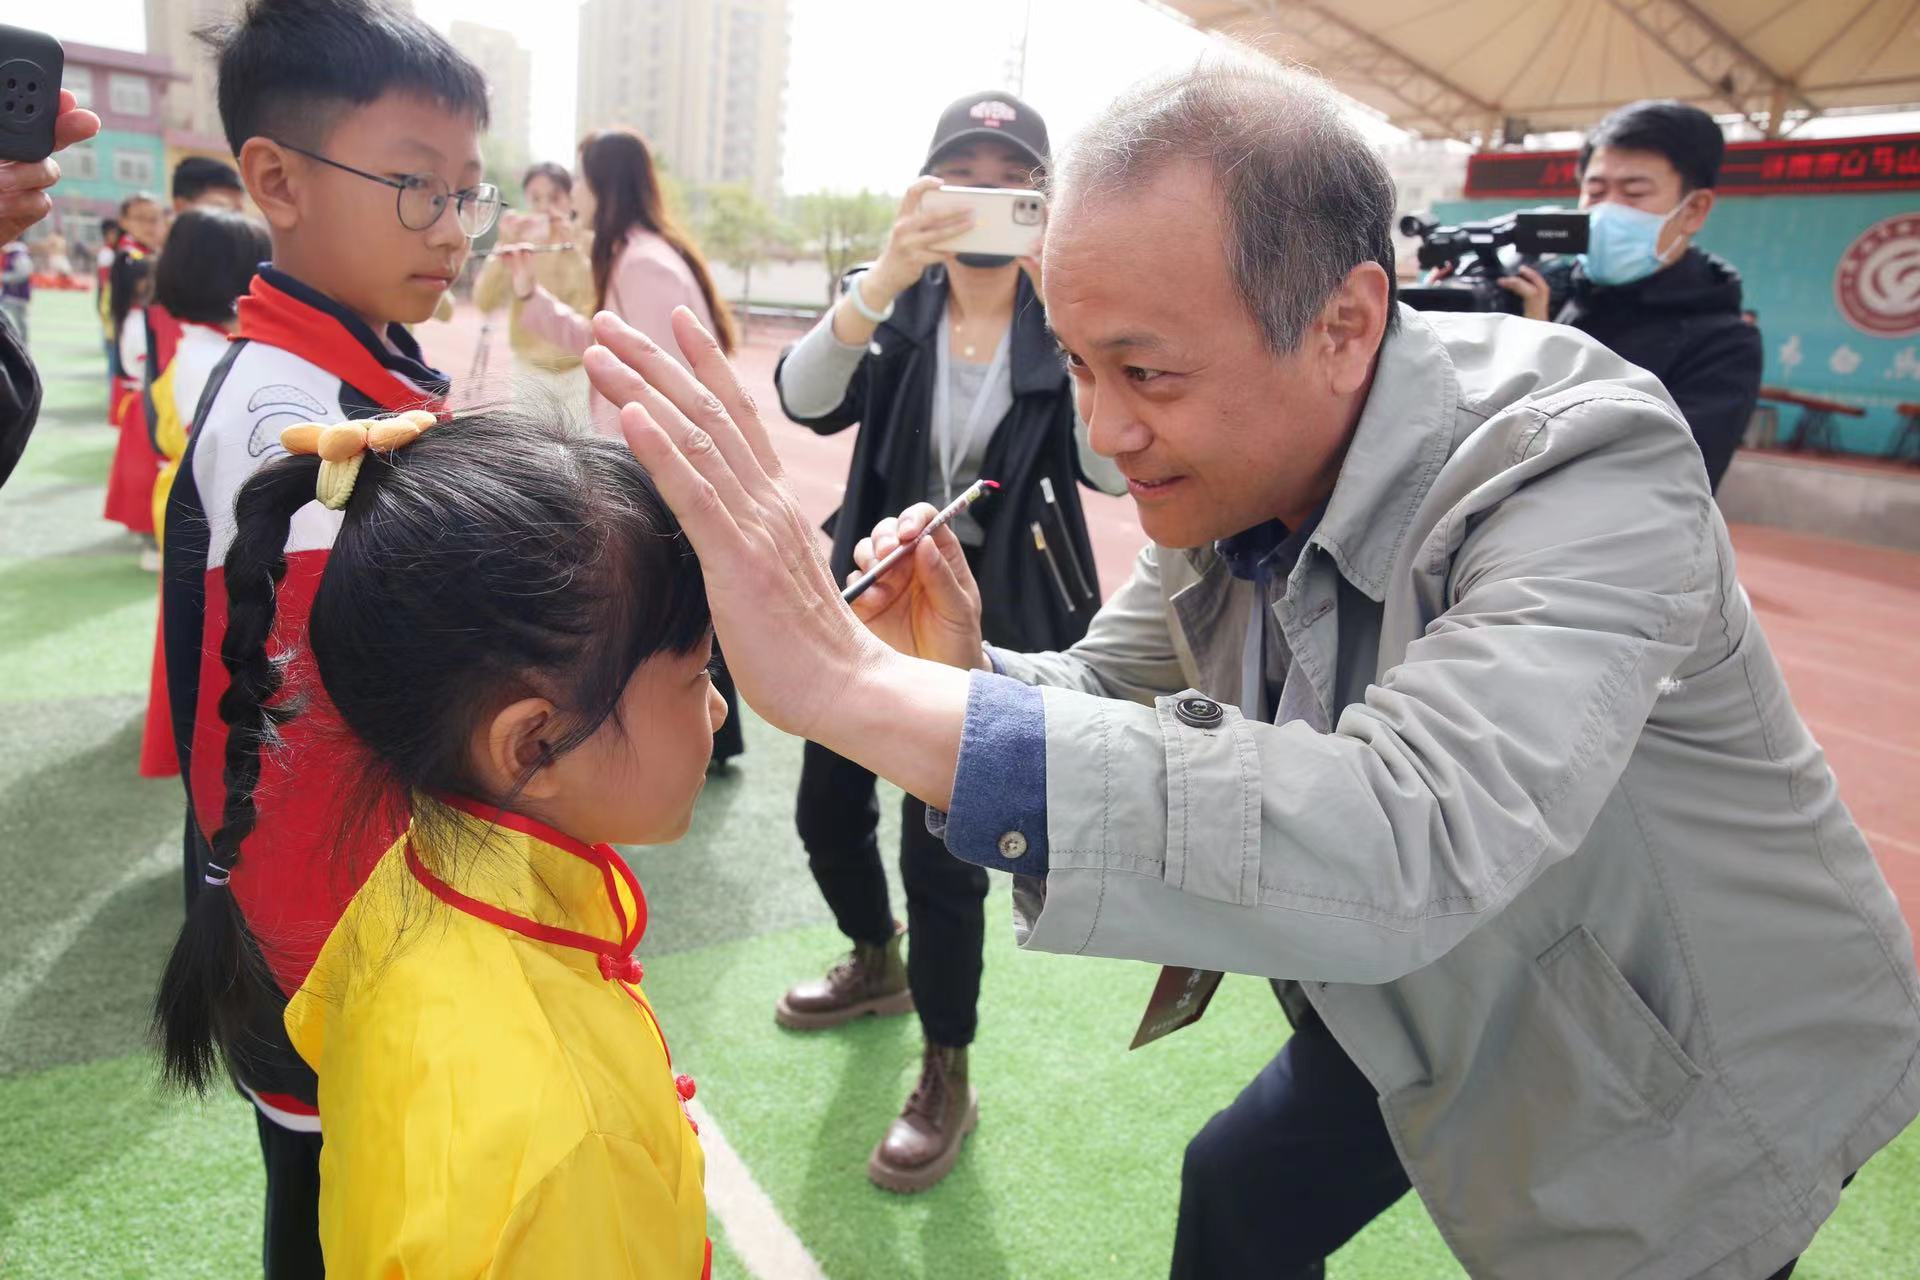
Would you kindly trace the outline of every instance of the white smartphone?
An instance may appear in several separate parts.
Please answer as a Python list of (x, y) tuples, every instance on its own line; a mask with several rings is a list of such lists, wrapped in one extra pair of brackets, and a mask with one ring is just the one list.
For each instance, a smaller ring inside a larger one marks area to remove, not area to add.
[(1036, 251), (1045, 223), (1045, 197), (1035, 190), (944, 186), (927, 193), (920, 208), (927, 212), (945, 213), (964, 208), (974, 212), (973, 226), (937, 247), (944, 251), (1016, 256), (1029, 256)]

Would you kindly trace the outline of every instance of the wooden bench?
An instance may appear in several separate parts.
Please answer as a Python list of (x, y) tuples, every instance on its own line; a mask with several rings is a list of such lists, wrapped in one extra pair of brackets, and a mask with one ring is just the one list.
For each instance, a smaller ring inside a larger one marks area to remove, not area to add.
[(1920, 403), (1908, 402), (1898, 404), (1895, 408), (1902, 421), (1902, 428), (1890, 450), (1888, 456), (1894, 459), (1909, 459), (1920, 465)]
[(1858, 418), (1866, 416), (1863, 408), (1842, 402), (1797, 392), (1784, 388), (1762, 386), (1759, 392), (1760, 399), (1797, 407), (1802, 411), (1783, 447), (1788, 450), (1835, 452), (1837, 447), (1834, 431), (1834, 417), (1841, 416)]

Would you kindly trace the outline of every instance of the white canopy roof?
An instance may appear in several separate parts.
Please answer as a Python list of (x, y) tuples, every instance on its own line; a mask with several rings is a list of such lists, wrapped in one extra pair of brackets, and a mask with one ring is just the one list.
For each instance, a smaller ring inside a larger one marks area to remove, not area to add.
[(1767, 136), (1780, 136), (1810, 116), (1834, 109), (1920, 105), (1920, 0), (1320, 0), (1164, 0), (1165, 6), (1204, 28), (1233, 36), (1276, 58), (1304, 63), (1328, 77), (1338, 89), (1419, 135), (1488, 142), (1495, 134), (1585, 128), (1614, 107), (1642, 98), (1679, 98), (1717, 114), (1739, 113)]

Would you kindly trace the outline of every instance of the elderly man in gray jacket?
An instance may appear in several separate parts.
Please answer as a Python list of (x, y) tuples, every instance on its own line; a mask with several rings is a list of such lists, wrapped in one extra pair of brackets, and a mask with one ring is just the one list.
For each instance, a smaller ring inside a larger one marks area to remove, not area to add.
[[(1223, 65), (1135, 92), (1091, 128), (1060, 170), (1044, 261), (1046, 298), (1096, 449), (1119, 462), (1153, 543), (1081, 643), (1063, 654), (982, 653), (976, 594), (957, 543), (940, 531), (850, 612), (841, 605), (751, 401), (689, 316), (676, 321), (701, 383), (609, 317), (588, 362), (700, 554), (720, 639), (744, 697), (776, 725), (829, 746), (948, 812), (946, 842), (956, 856), (1016, 873), (1015, 930), (1026, 947), (1270, 976), (1290, 982), (1297, 1029), (1278, 1057), (1189, 1149), (1173, 1270), (1191, 1276), (1300, 1276), (1412, 1185), (1457, 1257), (1476, 1278), (1762, 1278), (1789, 1270), (1855, 1171), (1920, 1111), (1920, 994), (1909, 933), (1753, 618), (1693, 438), (1658, 382), (1575, 331), (1503, 316), (1421, 315), (1393, 305), (1390, 180), (1318, 85), (1277, 70)], [(877, 528), (863, 564), (925, 528), (924, 507)]]

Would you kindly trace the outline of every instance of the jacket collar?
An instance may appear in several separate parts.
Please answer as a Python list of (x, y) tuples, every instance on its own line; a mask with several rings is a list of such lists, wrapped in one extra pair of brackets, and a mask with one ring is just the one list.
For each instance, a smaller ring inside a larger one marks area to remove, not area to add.
[(1691, 246), (1669, 266), (1639, 280), (1622, 285), (1602, 286), (1589, 279), (1580, 265), (1573, 266), (1569, 279), (1570, 299), (1587, 311), (1611, 310), (1637, 316), (1647, 312), (1737, 313), (1742, 309), (1743, 287), (1739, 272), (1730, 263), (1695, 246)]
[[(1370, 392), (1332, 490), (1306, 544), (1322, 548), (1351, 585), (1376, 602), (1383, 602), (1389, 573), (1401, 550), (1415, 512), (1450, 453), (1453, 420), (1459, 404), (1459, 389), (1450, 358), (1432, 327), (1414, 309), (1400, 305), (1398, 326), (1382, 343)], [(1190, 549), (1186, 553), (1201, 575), (1229, 573), (1217, 546)], [(1311, 558), (1303, 552), (1294, 572), (1299, 573)]]
[(239, 305), (239, 337), (257, 337), (320, 365), (391, 410), (414, 405), (387, 403), (398, 394), (368, 383), (381, 383), (383, 374), (403, 381), (414, 404), (444, 401), (449, 392), (449, 378), (426, 364), (416, 339), (402, 324), (388, 324), (383, 339), (365, 321), (328, 296), (270, 264), (262, 265)]
[(407, 835), (407, 866), (417, 881), (448, 905), (502, 928), (543, 942), (596, 954), (603, 976), (637, 982), (640, 974), (631, 954), (647, 928), (647, 903), (637, 879), (610, 845), (588, 845), (531, 818), (460, 796), (441, 795), (420, 803), (437, 805), (452, 824), (451, 849), (428, 849), (425, 842), (438, 834), (437, 824), (423, 832), (417, 820)]
[[(1009, 352), (1012, 388), (1015, 396), (1056, 393), (1066, 377), (1042, 304), (1023, 270), (1017, 276), (1012, 339)], [(897, 297), (894, 315), (881, 326), (893, 330), (920, 347), (928, 347), (940, 338), (939, 327), (948, 292), (944, 268), (937, 266), (929, 268), (918, 282)]]

